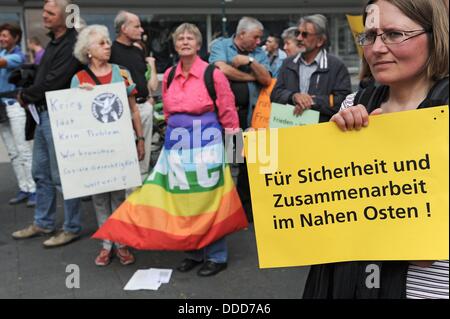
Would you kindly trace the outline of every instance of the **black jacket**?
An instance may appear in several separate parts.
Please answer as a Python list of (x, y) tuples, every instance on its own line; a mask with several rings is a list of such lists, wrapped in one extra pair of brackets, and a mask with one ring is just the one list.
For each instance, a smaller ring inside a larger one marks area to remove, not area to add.
[[(309, 95), (315, 95), (315, 104), (312, 109), (320, 112), (320, 122), (327, 122), (339, 109), (346, 96), (351, 93), (351, 83), (350, 76), (346, 67), (342, 61), (333, 55), (326, 53), (322, 57), (320, 65), (312, 75), (310, 80)], [(285, 59), (281, 67), (278, 75), (276, 84), (271, 95), (271, 101), (276, 103), (285, 104), (293, 104), (292, 98), (294, 94), (300, 92), (299, 81), (300, 59), (300, 53), (299, 55)], [(330, 106), (330, 100), (334, 102)], [(329, 95), (334, 95), (331, 99)]]
[(25, 103), (29, 104), (32, 103), (38, 105), (46, 105), (45, 92), (70, 88), (71, 78), (81, 69), (82, 65), (73, 55), (73, 51), (77, 36), (76, 29), (69, 29), (62, 37), (55, 39), (53, 34), (50, 34), (51, 40), (47, 46), (43, 57), (37, 71), (33, 84), (28, 88), (22, 90), (21, 96)]

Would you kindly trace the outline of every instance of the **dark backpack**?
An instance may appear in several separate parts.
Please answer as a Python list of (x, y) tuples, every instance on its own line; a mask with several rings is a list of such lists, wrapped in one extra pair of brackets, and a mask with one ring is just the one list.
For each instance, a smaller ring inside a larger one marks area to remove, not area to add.
[[(214, 104), (215, 111), (217, 114), (217, 106), (216, 101), (217, 97), (215, 88), (214, 83), (213, 75), (214, 71), (216, 68), (214, 64), (209, 64), (204, 73), (204, 82), (207, 89), (208, 93)], [(168, 90), (172, 82), (175, 75), (177, 65), (176, 65), (171, 68), (171, 69), (168, 75), (167, 82), (167, 87), (166, 89)]]

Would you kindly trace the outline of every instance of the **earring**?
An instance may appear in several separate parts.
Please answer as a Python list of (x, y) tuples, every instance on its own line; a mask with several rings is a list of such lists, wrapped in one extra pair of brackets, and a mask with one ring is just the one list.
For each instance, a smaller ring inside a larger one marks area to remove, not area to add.
[(92, 56), (89, 52), (88, 54), (88, 58), (91, 59), (92, 57)]

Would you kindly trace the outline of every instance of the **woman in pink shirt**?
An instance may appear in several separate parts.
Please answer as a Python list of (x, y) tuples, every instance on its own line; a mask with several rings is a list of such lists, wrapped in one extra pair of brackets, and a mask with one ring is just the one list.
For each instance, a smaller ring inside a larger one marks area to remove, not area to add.
[[(182, 272), (186, 272), (201, 264), (198, 276), (214, 276), (227, 267), (228, 256), (225, 236), (240, 229), (247, 227), (247, 220), (238, 194), (231, 176), (229, 165), (226, 163), (223, 144), (223, 132), (229, 130), (233, 131), (239, 128), (238, 116), (235, 105), (235, 99), (225, 75), (218, 69), (212, 69), (198, 57), (197, 53), (201, 46), (201, 33), (195, 25), (184, 23), (174, 31), (173, 40), (180, 59), (179, 65), (165, 72), (163, 82), (163, 100), (165, 117), (167, 124), (164, 145), (156, 164), (143, 186), (132, 194), (127, 200), (100, 229), (94, 237), (120, 242), (139, 249), (154, 250), (171, 250), (188, 251), (188, 255), (177, 269)], [(215, 102), (210, 96), (206, 84), (211, 88), (212, 81), (216, 94)]]
[[(195, 25), (184, 23), (177, 28), (173, 35), (174, 46), (180, 58), (174, 73), (170, 68), (165, 72), (163, 80), (163, 96), (164, 112), (168, 125), (165, 143), (165, 151), (183, 149), (182, 163), (176, 163), (176, 160), (169, 158), (169, 165), (175, 173), (180, 168), (187, 172), (195, 169), (191, 162), (204, 167), (204, 174), (200, 174), (197, 167), (197, 180), (188, 178), (189, 187), (193, 192), (209, 190), (208, 198), (210, 203), (203, 203), (205, 207), (211, 206), (203, 210), (204, 214), (213, 216), (213, 211), (228, 210), (229, 217), (218, 223), (218, 216), (208, 222), (210, 229), (210, 233), (219, 232), (219, 225), (227, 223), (236, 230), (247, 226), (246, 218), (232, 180), (229, 168), (224, 162), (224, 156), (222, 140), (223, 129), (228, 130), (239, 129), (238, 117), (235, 105), (235, 99), (225, 75), (218, 69), (213, 70), (213, 79), (217, 98), (214, 102), (206, 89), (204, 74), (208, 66), (197, 54), (201, 46), (201, 33)], [(199, 250), (189, 251), (187, 258), (183, 260), (177, 269), (182, 272), (186, 272), (203, 263), (197, 274), (201, 276), (213, 276), (227, 267), (227, 247), (223, 235), (217, 235), (214, 241), (206, 240), (198, 246)], [(213, 203), (220, 199), (220, 207), (213, 207)], [(168, 87), (168, 80), (171, 70), (173, 77)], [(195, 189), (202, 185), (205, 190)], [(189, 212), (191, 208), (186, 206), (185, 211)]]

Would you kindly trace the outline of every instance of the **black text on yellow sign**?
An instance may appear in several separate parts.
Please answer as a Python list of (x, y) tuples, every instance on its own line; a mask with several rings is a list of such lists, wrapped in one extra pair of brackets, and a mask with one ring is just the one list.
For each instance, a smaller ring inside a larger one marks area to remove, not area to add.
[[(247, 153), (261, 154), (259, 148), (265, 150), (278, 149), (277, 154), (264, 157), (264, 162), (258, 160), (258, 156), (250, 157), (257, 160), (248, 161), (248, 166), (260, 266), (264, 268), (315, 264), (354, 260), (424, 260), (448, 258), (448, 106), (385, 115), (371, 118), (369, 127), (357, 132), (340, 132), (333, 123), (268, 131), (247, 133)], [(276, 138), (265, 136), (261, 138), (262, 134), (275, 134)], [(276, 141), (278, 146), (267, 145)]]

